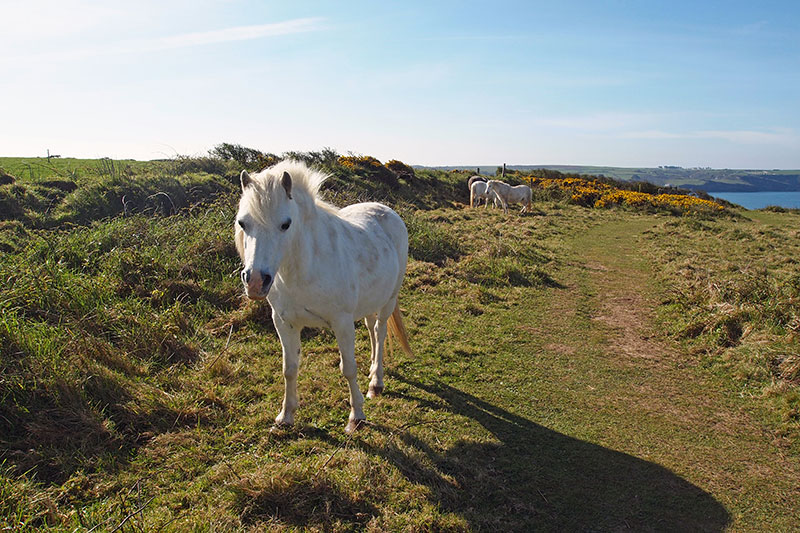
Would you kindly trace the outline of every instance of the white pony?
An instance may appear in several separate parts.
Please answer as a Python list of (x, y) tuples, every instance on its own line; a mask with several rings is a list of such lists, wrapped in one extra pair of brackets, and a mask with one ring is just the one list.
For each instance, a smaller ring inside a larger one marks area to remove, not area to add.
[(480, 200), (484, 200), (485, 204), (485, 207), (488, 207), (488, 201), (493, 199), (494, 206), (497, 207), (498, 201), (496, 195), (488, 194), (486, 189), (487, 185), (487, 179), (480, 175), (472, 175), (468, 181), (468, 187), (470, 191), (470, 207), (476, 207), (480, 204)]
[(508, 211), (508, 205), (512, 203), (522, 203), (523, 207), (520, 212), (523, 213), (530, 210), (530, 206), (532, 197), (532, 190), (526, 185), (512, 186), (499, 180), (489, 180), (487, 183), (487, 193), (495, 193), (500, 200), (506, 214)]
[(488, 188), (487, 182), (483, 181), (474, 181), (471, 186), (470, 191), (470, 207), (478, 207), (483, 199), (486, 207), (488, 207), (489, 200), (494, 200), (496, 207), (497, 201), (497, 196), (493, 193), (488, 192), (487, 186)]
[(335, 334), (341, 357), (340, 368), (349, 385), (351, 411), (346, 429), (350, 434), (366, 419), (363, 410), (364, 398), (358, 387), (354, 343), (355, 339), (354, 320), (365, 318), (371, 341), (371, 361), (368, 397), (373, 398), (383, 392), (383, 355), (388, 325), (406, 353), (411, 353), (398, 305), (398, 294), (406, 271), (408, 242), (407, 228), (399, 215), (387, 206), (377, 203), (360, 203), (339, 209), (318, 198), (319, 188), (327, 176), (309, 169), (302, 162), (284, 161), (253, 175), (243, 171), (240, 177), (242, 192), (235, 224), (235, 244), (243, 263), (241, 275), (247, 296), (252, 299), (267, 298), (272, 308), (272, 319), (282, 344), (285, 393), (281, 410), (275, 420), (277, 425), (292, 425), (298, 404), (297, 384), (301, 347), (301, 330), (305, 327), (330, 327)]
[(468, 188), (471, 189), (473, 184), (475, 181), (479, 181), (486, 182), (487, 180), (486, 178), (480, 175), (474, 175), (469, 178), (468, 183)]

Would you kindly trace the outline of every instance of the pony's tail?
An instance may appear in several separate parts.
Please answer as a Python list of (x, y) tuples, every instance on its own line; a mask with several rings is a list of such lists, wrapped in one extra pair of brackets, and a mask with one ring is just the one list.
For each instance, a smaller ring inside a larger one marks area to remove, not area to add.
[(470, 188), (470, 208), (473, 208), (474, 206), (473, 200), (474, 192), (472, 188)]
[(398, 302), (396, 305), (394, 310), (388, 320), (388, 329), (392, 336), (397, 339), (403, 351), (410, 356), (414, 356), (410, 345), (402, 317)]

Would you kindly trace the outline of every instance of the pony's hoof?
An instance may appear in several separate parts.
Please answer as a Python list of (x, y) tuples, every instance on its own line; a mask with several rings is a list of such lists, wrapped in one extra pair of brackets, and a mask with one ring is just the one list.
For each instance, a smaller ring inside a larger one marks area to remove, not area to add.
[(289, 423), (281, 422), (276, 421), (270, 429), (270, 433), (276, 433), (286, 431), (292, 428), (293, 424)]
[(359, 429), (366, 425), (366, 419), (357, 419), (355, 420), (349, 420), (349, 421), (345, 428), (345, 433), (352, 434)]
[(285, 429), (291, 427), (293, 424), (293, 415), (291, 415), (282, 411), (275, 419), (274, 423), (274, 427), (279, 428)]
[(371, 399), (381, 395), (383, 393), (384, 387), (382, 386), (376, 386), (370, 385), (367, 395), (368, 398)]

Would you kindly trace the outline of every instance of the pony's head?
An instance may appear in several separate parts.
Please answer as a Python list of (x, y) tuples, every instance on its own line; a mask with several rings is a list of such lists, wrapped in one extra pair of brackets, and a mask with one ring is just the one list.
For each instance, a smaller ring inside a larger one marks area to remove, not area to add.
[[(241, 277), (247, 296), (252, 299), (262, 299), (267, 296), (282, 261), (296, 231), (301, 208), (298, 204), (292, 171), (297, 171), (297, 166), (279, 164), (256, 174), (252, 175), (243, 170), (240, 176), (242, 194), (235, 223), (235, 242), (237, 250), (243, 262)], [(308, 191), (296, 191), (302, 193)]]

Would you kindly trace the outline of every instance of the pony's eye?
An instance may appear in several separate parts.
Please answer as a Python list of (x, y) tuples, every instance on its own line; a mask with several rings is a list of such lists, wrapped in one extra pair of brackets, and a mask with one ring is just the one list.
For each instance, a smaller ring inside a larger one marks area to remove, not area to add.
[(241, 228), (242, 230), (246, 230), (245, 224), (243, 220), (237, 220), (238, 224)]
[(284, 231), (288, 230), (291, 224), (291, 219), (286, 220), (281, 226), (281, 230)]

